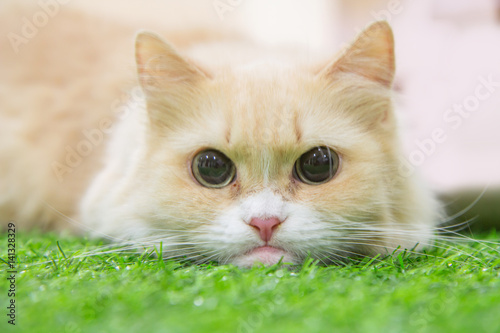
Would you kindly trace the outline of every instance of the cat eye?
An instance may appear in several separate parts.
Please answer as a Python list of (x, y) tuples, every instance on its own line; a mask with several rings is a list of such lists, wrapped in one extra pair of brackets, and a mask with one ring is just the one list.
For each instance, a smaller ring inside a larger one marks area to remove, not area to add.
[(222, 153), (216, 150), (205, 150), (196, 155), (192, 162), (192, 173), (196, 180), (203, 186), (211, 188), (221, 188), (231, 183), (234, 178), (236, 173), (236, 169), (232, 161)]
[(332, 179), (338, 170), (340, 159), (336, 152), (325, 146), (316, 147), (305, 153), (296, 161), (294, 169), (294, 177), (303, 182), (310, 185), (316, 185), (324, 183)]

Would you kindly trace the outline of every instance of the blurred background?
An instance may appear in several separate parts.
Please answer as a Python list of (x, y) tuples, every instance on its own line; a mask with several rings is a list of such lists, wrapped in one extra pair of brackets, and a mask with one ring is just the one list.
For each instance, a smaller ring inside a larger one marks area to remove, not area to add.
[[(100, 75), (128, 77), (123, 68), (133, 68), (132, 38), (137, 29), (149, 29), (168, 36), (173, 44), (182, 46), (182, 39), (176, 39), (173, 33), (186, 27), (198, 27), (201, 35), (206, 28), (226, 38), (245, 36), (264, 47), (300, 49), (312, 58), (330, 58), (369, 24), (378, 20), (387, 20), (393, 27), (395, 36), (397, 73), (395, 83), (397, 111), (400, 116), (405, 155), (401, 162), (401, 172), (409, 173), (418, 172), (444, 198), (450, 212), (457, 212), (469, 206), (460, 220), (466, 220), (477, 217), (476, 229), (487, 229), (500, 223), (500, 0), (314, 0), (310, 1), (290, 0), (186, 0), (182, 1), (152, 0), (103, 1), (89, 0), (35, 0), (29, 1), (4, 1), (0, 2), (1, 33), (9, 37), (10, 49), (5, 38), (0, 46), (0, 76), (5, 76), (0, 91), (15, 80), (16, 74), (14, 63), (21, 58), (35, 58), (41, 56), (29, 51), (41, 36), (67, 29), (75, 21), (73, 29), (89, 30), (90, 25), (98, 30), (85, 41), (71, 41), (76, 45), (91, 47), (93, 36), (107, 36), (109, 43), (99, 49), (99, 57), (113, 59), (100, 66)], [(12, 33), (22, 36), (26, 18), (33, 23), (40, 23), (36, 36), (28, 38), (29, 43), (19, 42), (17, 52), (12, 52)], [(56, 40), (47, 49), (47, 57), (58, 52), (67, 53), (68, 46)], [(84, 20), (67, 20), (72, 15), (87, 18)], [(74, 76), (76, 81), (88, 79), (89, 75)], [(40, 11), (44, 11), (49, 18), (44, 24)]]

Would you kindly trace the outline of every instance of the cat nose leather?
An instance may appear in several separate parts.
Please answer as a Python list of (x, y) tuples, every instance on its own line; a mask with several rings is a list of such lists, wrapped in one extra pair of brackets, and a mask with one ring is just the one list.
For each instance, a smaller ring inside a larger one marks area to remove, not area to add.
[(253, 227), (257, 230), (259, 231), (260, 238), (264, 241), (267, 242), (271, 239), (273, 233), (277, 226), (283, 222), (279, 219), (275, 217), (271, 217), (271, 218), (264, 219), (256, 218), (252, 218), (249, 224), (249, 225)]

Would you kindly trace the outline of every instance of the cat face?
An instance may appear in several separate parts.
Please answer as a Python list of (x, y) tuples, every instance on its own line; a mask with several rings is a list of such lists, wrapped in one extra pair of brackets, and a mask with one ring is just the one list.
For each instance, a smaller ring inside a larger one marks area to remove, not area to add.
[(247, 266), (256, 263), (273, 264), (279, 261), (298, 263), (308, 256), (330, 263), (349, 256), (371, 254), (394, 250), (397, 245), (409, 246), (428, 237), (426, 216), (415, 213), (421, 205), (414, 205), (416, 195), (410, 181), (397, 175), (398, 148), (389, 90), (394, 70), (392, 35), (386, 23), (375, 23), (345, 53), (320, 71), (262, 65), (209, 74), (181, 57), (169, 46), (151, 34), (140, 34), (137, 40), (137, 57), (140, 81), (146, 96), (147, 121), (142, 155), (136, 165), (128, 188), (133, 194), (122, 193), (128, 217), (133, 216), (131, 226), (142, 235), (156, 235), (170, 254)]

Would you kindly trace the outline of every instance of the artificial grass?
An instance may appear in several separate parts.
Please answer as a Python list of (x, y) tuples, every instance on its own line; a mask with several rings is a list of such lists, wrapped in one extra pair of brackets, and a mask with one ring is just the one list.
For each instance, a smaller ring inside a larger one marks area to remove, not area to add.
[[(0, 332), (297, 332), (500, 332), (500, 263), (498, 242), (473, 242), (463, 245), (448, 245), (443, 248), (430, 250), (427, 255), (415, 256), (406, 254), (338, 266), (323, 267), (308, 259), (301, 268), (281, 265), (243, 269), (228, 265), (207, 265), (197, 266), (177, 261), (164, 261), (148, 254), (105, 254), (84, 258), (74, 258), (80, 253), (92, 250), (101, 245), (101, 241), (34, 233), (18, 233), (16, 241), (17, 258), (16, 295), (16, 327), (7, 324), (8, 316), (1, 314)], [(7, 294), (6, 263), (0, 262), (3, 273), (0, 285), (3, 312), (7, 312), (8, 299)], [(6, 261), (6, 246), (1, 247), (0, 257)], [(487, 237), (491, 240), (499, 239), (494, 233)]]

